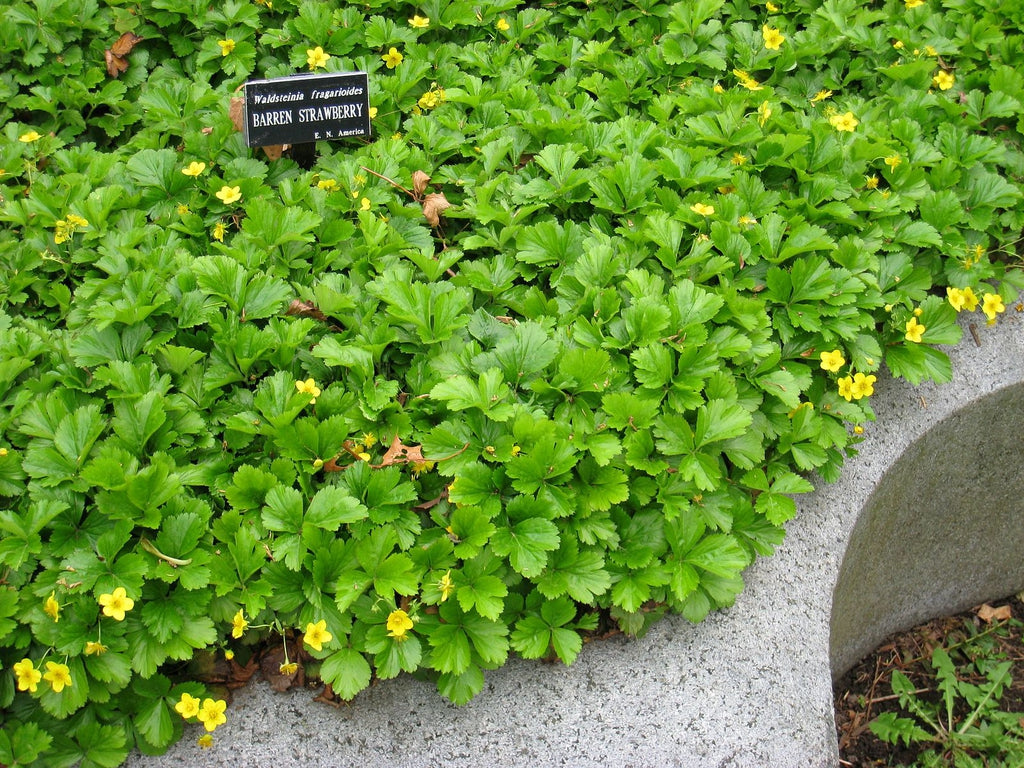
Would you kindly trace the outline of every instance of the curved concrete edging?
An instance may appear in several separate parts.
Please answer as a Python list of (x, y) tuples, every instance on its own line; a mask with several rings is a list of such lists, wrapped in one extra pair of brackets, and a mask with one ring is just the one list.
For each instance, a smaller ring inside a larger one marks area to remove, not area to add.
[[(488, 674), (485, 690), (464, 708), (445, 703), (430, 684), (406, 677), (375, 686), (338, 710), (313, 702), (309, 690), (275, 694), (261, 681), (238, 692), (212, 748), (201, 752), (194, 742), (202, 730), (189, 725), (184, 739), (162, 758), (133, 756), (128, 764), (136, 767), (231, 766), (402, 768), (528, 766), (694, 766), (700, 768), (830, 768), (838, 764), (832, 702), (832, 678), (892, 631), (1020, 588), (1022, 532), (1016, 518), (1024, 509), (1024, 454), (1017, 444), (1024, 418), (1024, 317), (1011, 308), (990, 328), (979, 313), (960, 319), (976, 325), (983, 344), (976, 346), (970, 333), (952, 350), (954, 382), (917, 387), (880, 379), (873, 402), (878, 417), (838, 482), (800, 498), (785, 541), (774, 556), (758, 560), (746, 573), (747, 587), (734, 606), (694, 626), (679, 617), (665, 618), (640, 640), (613, 639), (587, 646), (572, 667), (516, 660)], [(834, 587), (838, 617), (832, 623)]]

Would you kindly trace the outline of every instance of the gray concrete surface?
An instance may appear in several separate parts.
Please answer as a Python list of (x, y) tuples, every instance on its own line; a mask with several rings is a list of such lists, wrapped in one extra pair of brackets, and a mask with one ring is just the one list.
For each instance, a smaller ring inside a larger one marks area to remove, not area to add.
[[(447, 704), (430, 685), (405, 677), (375, 685), (341, 710), (313, 702), (314, 690), (274, 694), (259, 681), (238, 692), (212, 747), (202, 751), (195, 743), (202, 730), (189, 725), (184, 739), (163, 757), (133, 757), (128, 764), (134, 768), (241, 766), (398, 768), (512, 766), (682, 766), (698, 768), (822, 768), (838, 765), (832, 705), (832, 655), (847, 665), (863, 619), (885, 609), (884, 603), (854, 600), (857, 593), (873, 597), (891, 591), (907, 558), (898, 544), (861, 565), (855, 556), (842, 565), (845, 549), (866, 504), (884, 521), (885, 510), (903, 505), (900, 497), (874, 490), (888, 483), (896, 493), (904, 477), (915, 475), (935, 450), (938, 473), (928, 492), (936, 505), (942, 502), (942, 469), (984, 447), (987, 433), (974, 417), (969, 440), (955, 424), (942, 430), (939, 445), (926, 436), (956, 414), (1005, 389), (986, 419), (1021, 419), (1021, 384), (1024, 380), (1024, 319), (1010, 307), (996, 326), (986, 327), (980, 312), (962, 319), (976, 325), (983, 344), (976, 346), (970, 334), (953, 350), (954, 382), (916, 387), (882, 378), (873, 399), (879, 422), (869, 425), (858, 456), (849, 460), (840, 481), (799, 499), (800, 514), (788, 525), (787, 539), (774, 556), (757, 561), (746, 573), (748, 587), (732, 607), (693, 627), (677, 616), (664, 619), (641, 640), (614, 639), (588, 645), (571, 667), (516, 660), (488, 674), (485, 690), (464, 708)], [(946, 499), (964, 503), (987, 484), (1021, 477), (1024, 464), (1019, 446), (1003, 445), (968, 473), (973, 483), (965, 493), (950, 481)], [(833, 591), (842, 566), (844, 572), (840, 608), (848, 611), (839, 642), (830, 637)], [(927, 609), (943, 614), (947, 599), (960, 606), (964, 594), (946, 595), (945, 587), (960, 574), (953, 571), (930, 583), (938, 597)], [(865, 573), (879, 566), (885, 560), (883, 578), (868, 586)], [(888, 620), (865, 630), (872, 637), (901, 623)], [(974, 533), (969, 525), (949, 530), (949, 537), (968, 538)], [(917, 456), (900, 470), (897, 460), (913, 446)], [(867, 527), (856, 536), (870, 540), (874, 529)], [(913, 557), (929, 558), (927, 548)], [(982, 599), (973, 587), (970, 599)]]

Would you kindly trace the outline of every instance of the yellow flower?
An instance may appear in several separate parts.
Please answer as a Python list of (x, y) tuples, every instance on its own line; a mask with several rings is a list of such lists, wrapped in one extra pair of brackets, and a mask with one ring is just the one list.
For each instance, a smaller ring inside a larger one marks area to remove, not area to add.
[(47, 598), (44, 604), (44, 612), (52, 618), (56, 624), (59, 620), (60, 604), (55, 598), (55, 591), (52, 591), (50, 595)]
[(983, 298), (982, 309), (988, 319), (990, 324), (995, 322), (996, 315), (1005, 311), (1005, 307), (1002, 299), (1000, 295), (991, 293), (986, 293)]
[(770, 2), (766, 2), (766, 9), (770, 12), (776, 12), (779, 10), (779, 6), (776, 5)]
[(386, 624), (388, 630), (388, 635), (398, 640), (404, 639), (407, 631), (413, 628), (413, 622), (404, 610), (399, 609), (394, 611), (389, 614)]
[(853, 398), (858, 400), (873, 394), (873, 384), (877, 381), (877, 377), (873, 375), (867, 375), (860, 373), (856, 373), (853, 378), (851, 386), (851, 391)]
[(961, 290), (953, 287), (947, 287), (947, 297), (949, 302), (954, 309), (959, 312), (965, 309), (971, 312), (975, 310), (978, 304), (978, 298), (970, 287)]
[(504, 17), (500, 17), (496, 22), (495, 26), (498, 31), (504, 32), (510, 30), (510, 25)]
[(61, 693), (65, 687), (72, 687), (72, 681), (68, 665), (52, 662), (47, 662), (47, 672), (41, 677), (50, 683), (53, 692), (57, 693)]
[(305, 381), (296, 381), (295, 384), (297, 390), (301, 393), (305, 393), (311, 395), (310, 404), (315, 404), (316, 398), (320, 396), (323, 391), (318, 387), (317, 387), (314, 379), (310, 378)]
[(859, 123), (851, 111), (844, 114), (837, 114), (830, 117), (829, 120), (830, 124), (838, 131), (852, 132)]
[(296, 673), (298, 669), (298, 664), (294, 662), (284, 662), (279, 667), (279, 673), (282, 675), (292, 675)]
[(321, 67), (325, 67), (331, 55), (327, 53), (319, 46), (312, 49), (307, 49), (307, 63), (311, 71)]
[(218, 221), (215, 225), (212, 233), (212, 237), (219, 242), (223, 242), (226, 230), (226, 228), (223, 222)]
[(730, 160), (731, 164), (739, 166), (744, 165), (747, 161), (747, 157), (740, 153), (734, 153)]
[(243, 609), (239, 609), (232, 619), (232, 637), (236, 639), (241, 638), (249, 623), (244, 617)]
[(884, 163), (889, 167), (890, 171), (894, 171), (903, 161), (901, 156), (897, 153), (884, 158)]
[(328, 642), (333, 639), (333, 635), (326, 630), (326, 620), (322, 619), (316, 623), (308, 623), (304, 635), (304, 642), (316, 651), (321, 651), (323, 643)]
[(117, 587), (112, 593), (102, 594), (98, 599), (99, 604), (103, 607), (103, 614), (118, 621), (124, 620), (126, 612), (131, 610), (135, 604), (132, 598), (127, 597), (126, 590), (122, 587)]
[(877, 189), (879, 183), (879, 179), (877, 175), (872, 175), (865, 178), (865, 184), (867, 189), (872, 190)]
[(369, 110), (369, 116), (371, 120), (375, 118), (377, 118), (376, 117), (378, 113), (378, 108), (376, 107), (370, 107)]
[(42, 678), (42, 673), (35, 669), (32, 660), (25, 658), (19, 662), (15, 663), (12, 668), (17, 678), (17, 686), (20, 691), (36, 692), (39, 683)]
[(742, 215), (738, 218), (737, 223), (743, 226), (750, 226), (754, 225), (758, 223), (756, 218), (748, 215)]
[(226, 708), (226, 701), (207, 698), (203, 702), (201, 707), (196, 716), (208, 732), (213, 732), (217, 726), (226, 722), (226, 717), (224, 713)]
[(86, 643), (84, 651), (86, 655), (101, 655), (107, 652), (108, 648), (99, 641), (88, 641)]
[(5, 457), (8, 455), (8, 450), (5, 448), (0, 448), (0, 458)]
[(197, 716), (200, 710), (200, 700), (187, 693), (182, 693), (180, 700), (174, 708), (183, 718), (188, 719)]
[(435, 462), (428, 460), (424, 460), (422, 461), (415, 461), (411, 462), (412, 473), (414, 477), (418, 477), (422, 473), (431, 471), (435, 467)]
[(828, 98), (832, 96), (833, 92), (827, 89), (824, 89), (817, 92), (810, 100), (813, 105)]
[(391, 47), (387, 54), (382, 55), (381, 58), (388, 69), (393, 69), (402, 63), (404, 57), (395, 47)]
[(767, 25), (763, 25), (762, 30), (762, 35), (765, 48), (769, 50), (779, 50), (782, 44), (786, 39), (777, 28), (774, 28)]
[(899, 50), (903, 48), (904, 47), (904, 43), (900, 40), (896, 40), (892, 45), (893, 49)]
[(37, 131), (33, 129), (19, 136), (19, 141), (23, 143), (32, 143), (38, 141), (42, 136)]
[(176, 208), (177, 215), (184, 216), (190, 214), (191, 212), (190, 208), (185, 204), (179, 204)]
[(452, 581), (450, 568), (441, 578), (438, 583), (437, 586), (441, 594), (441, 602), (446, 601), (455, 588), (453, 580)]
[(418, 15), (413, 15), (415, 16), (409, 20), (410, 27), (411, 26), (418, 29), (425, 29), (429, 27), (430, 20), (426, 17), (422, 17)]
[(368, 448), (371, 447), (377, 443), (377, 437), (372, 433), (364, 433), (361, 438), (360, 442)]
[(235, 654), (233, 650), (227, 649), (224, 653), (225, 659), (229, 661), (233, 660), (235, 658)]
[(912, 342), (919, 343), (921, 342), (923, 334), (927, 327), (919, 323), (917, 317), (915, 316), (908, 321), (905, 326), (905, 339)]
[(841, 350), (837, 349), (832, 351), (820, 353), (820, 367), (825, 370), (831, 372), (838, 372), (846, 362)]
[(710, 205), (702, 203), (696, 203), (690, 206), (690, 210), (700, 215), (705, 217), (713, 215), (715, 211), (714, 207)]
[(859, 425), (855, 425), (853, 430), (855, 434), (860, 435), (864, 434), (864, 430), (863, 426)]
[(763, 127), (770, 118), (772, 114), (772, 110), (768, 101), (764, 101), (759, 107), (757, 111), (759, 125)]
[(363, 197), (360, 202), (360, 209), (363, 211), (369, 211), (372, 204), (369, 198)]
[(905, 0), (905, 5), (907, 9), (911, 9), (924, 5), (924, 0)]
[(952, 88), (955, 81), (954, 75), (944, 71), (940, 71), (933, 77), (932, 81), (935, 86), (944, 91)]
[(86, 219), (75, 214), (67, 214), (66, 220), (71, 228), (79, 228), (86, 227), (90, 224)]
[(203, 173), (206, 168), (205, 162), (192, 161), (189, 165), (182, 169), (182, 174), (193, 177), (197, 177)]
[(840, 378), (837, 382), (838, 386), (839, 395), (843, 397), (848, 401), (853, 400), (852, 387), (853, 379), (849, 376)]
[(229, 205), (236, 202), (241, 199), (242, 195), (238, 186), (231, 186), (225, 185), (216, 193), (216, 197), (221, 200), (224, 204)]
[(330, 192), (338, 189), (338, 182), (334, 179), (322, 179), (317, 182), (317, 188), (325, 191)]
[(217, 43), (221, 50), (221, 55), (225, 57), (229, 55), (235, 48), (236, 44), (234, 40), (229, 38), (230, 39), (220, 40)]
[(745, 71), (734, 69), (733, 73), (739, 80), (741, 85), (742, 85), (749, 90), (754, 91), (761, 90), (763, 87)]
[(198, 746), (204, 749), (211, 747), (213, 744), (213, 737), (211, 733), (206, 733), (199, 737), (197, 741)]
[(725, 93), (725, 88), (721, 84), (716, 82), (711, 90), (717, 94), (721, 94)]

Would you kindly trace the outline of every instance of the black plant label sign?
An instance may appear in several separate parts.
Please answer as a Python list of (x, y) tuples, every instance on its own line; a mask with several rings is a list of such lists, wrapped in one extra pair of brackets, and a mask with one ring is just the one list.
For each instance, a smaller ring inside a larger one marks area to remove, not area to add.
[(317, 141), (370, 135), (370, 122), (367, 73), (363, 72), (298, 75), (280, 78), (251, 81), (244, 84), (244, 132), (248, 147), (309, 143)]

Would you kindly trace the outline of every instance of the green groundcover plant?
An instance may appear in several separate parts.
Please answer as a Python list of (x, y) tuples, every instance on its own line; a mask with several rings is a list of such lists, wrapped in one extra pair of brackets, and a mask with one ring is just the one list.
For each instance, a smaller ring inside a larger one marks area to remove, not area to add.
[[(0, 14), (0, 273), (0, 764), (117, 766), (132, 748), (159, 754), (194, 720), (209, 735), (225, 722), (224, 701), (184, 667), (201, 655), (247, 659), (267, 641), (282, 644), (282, 676), (304, 665), (344, 699), (403, 671), (429, 677), (452, 702), (467, 702), (510, 654), (572, 662), (599, 621), (638, 635), (668, 609), (695, 622), (736, 598), (745, 566), (777, 545), (810, 473), (832, 481), (864, 428), (879, 370), (916, 382), (950, 378), (944, 346), (960, 340), (957, 312), (983, 312), (990, 322), (1017, 300), (1020, 264), (1024, 7), (987, 0), (540, 3), (431, 0), (422, 3), (150, 0), (7, 0)], [(369, 73), (372, 137), (319, 145), (312, 169), (247, 148), (230, 119), (230, 99), (246, 79), (357, 69)]]

